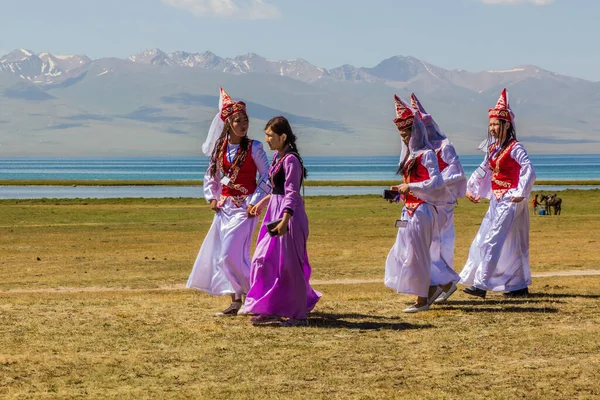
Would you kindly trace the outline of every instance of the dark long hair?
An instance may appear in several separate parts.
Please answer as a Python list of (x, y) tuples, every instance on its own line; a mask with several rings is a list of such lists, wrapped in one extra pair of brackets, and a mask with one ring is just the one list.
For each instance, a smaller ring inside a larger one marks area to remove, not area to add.
[[(407, 165), (407, 162), (410, 155), (410, 151), (409, 153), (408, 151), (404, 159), (405, 160), (402, 160), (397, 169), (396, 172), (397, 175), (403, 175), (406, 166), (407, 167), (411, 167), (415, 163)], [(406, 172), (410, 174), (410, 170)]]
[(306, 168), (305, 168), (296, 143), (297, 137), (293, 132), (289, 122), (284, 116), (277, 116), (270, 119), (267, 123), (265, 127), (265, 131), (269, 129), (274, 133), (280, 136), (286, 133), (286, 138), (285, 143), (288, 147), (290, 152), (294, 153), (300, 162), (302, 166), (303, 172), (303, 178), (307, 178), (307, 172)]
[[(233, 115), (226, 120), (221, 134), (216, 142), (211, 155), (210, 166), (209, 172), (211, 177), (215, 177), (218, 168), (219, 162), (227, 150), (224, 145), (228, 135), (232, 131), (231, 122)], [(240, 161), (245, 159), (245, 153), (248, 151), (250, 140), (247, 135), (242, 138), (240, 145), (241, 151), (236, 156), (232, 162), (231, 168), (237, 165)], [(243, 153), (244, 157), (241, 157)]]

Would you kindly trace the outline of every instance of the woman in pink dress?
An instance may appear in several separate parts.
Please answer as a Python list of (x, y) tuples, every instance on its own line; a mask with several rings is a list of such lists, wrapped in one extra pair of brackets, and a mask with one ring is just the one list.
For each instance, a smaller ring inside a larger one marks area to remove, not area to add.
[[(266, 141), (271, 150), (276, 151), (269, 172), (272, 193), (255, 206), (253, 211), (258, 215), (268, 199), (268, 205), (263, 223), (260, 229), (251, 269), (249, 290), (244, 307), (246, 313), (258, 314), (252, 318), (253, 324), (304, 325), (307, 323), (307, 315), (315, 306), (321, 295), (312, 288), (309, 283), (311, 272), (306, 245), (309, 232), (308, 221), (300, 191), (306, 171), (296, 145), (296, 138), (287, 119), (281, 116), (272, 118), (265, 127)], [(269, 229), (266, 225), (277, 220), (281, 221)]]

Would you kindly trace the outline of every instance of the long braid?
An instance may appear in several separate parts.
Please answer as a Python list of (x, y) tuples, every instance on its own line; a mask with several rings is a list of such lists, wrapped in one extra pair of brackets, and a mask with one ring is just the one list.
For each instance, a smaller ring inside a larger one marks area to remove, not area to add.
[(214, 178), (216, 174), (219, 163), (219, 161), (223, 156), (223, 149), (225, 140), (226, 140), (229, 129), (228, 123), (225, 123), (224, 127), (214, 147), (211, 155), (210, 164), (210, 176)]
[(244, 162), (245, 156), (241, 156), (246, 154), (248, 150), (250, 143), (250, 139), (246, 136), (245, 136), (241, 139), (240, 146), (240, 151), (236, 156), (232, 163), (232, 168), (239, 166)]
[[(224, 145), (230, 131), (230, 123), (228, 119), (225, 124), (222, 132), (213, 149), (210, 162), (210, 174), (214, 179), (218, 168), (219, 162), (222, 158), (227, 150)], [(246, 154), (250, 145), (250, 139), (246, 136), (244, 136), (241, 141), (240, 146), (240, 152), (236, 156), (232, 162), (231, 168), (238, 167), (244, 162)]]
[(290, 151), (294, 153), (300, 162), (301, 165), (303, 170), (303, 178), (306, 178), (308, 174), (307, 171), (308, 170), (304, 167), (304, 163), (302, 158), (300, 155), (296, 142), (297, 137), (293, 133), (289, 136), (287, 136), (288, 148), (289, 146)]
[(410, 155), (410, 151), (409, 153), (408, 151), (405, 157), (400, 164), (396, 172), (397, 175), (403, 175), (404, 169), (406, 166), (406, 164)]

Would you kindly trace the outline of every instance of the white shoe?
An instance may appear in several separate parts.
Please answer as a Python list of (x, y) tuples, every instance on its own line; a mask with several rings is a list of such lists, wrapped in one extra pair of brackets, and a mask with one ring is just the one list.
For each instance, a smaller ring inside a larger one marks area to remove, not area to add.
[(434, 302), (435, 303), (439, 303), (444, 302), (457, 290), (457, 286), (455, 282), (453, 282), (451, 287), (447, 292), (443, 292)]
[(404, 309), (403, 312), (406, 313), (415, 313), (429, 310), (429, 304), (425, 304), (424, 306), (419, 307), (416, 305), (412, 305), (409, 307)]
[(427, 305), (431, 305), (433, 303), (443, 294), (443, 290), (442, 288), (438, 286), (436, 289), (435, 293), (432, 296), (428, 297), (427, 304)]
[(247, 315), (247, 311), (246, 313), (245, 308), (243, 304), (239, 310), (238, 309), (237, 315)]

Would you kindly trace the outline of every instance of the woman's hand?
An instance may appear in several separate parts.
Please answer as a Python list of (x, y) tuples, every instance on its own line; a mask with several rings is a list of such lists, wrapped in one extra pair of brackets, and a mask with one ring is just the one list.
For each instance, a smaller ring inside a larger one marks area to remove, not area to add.
[(524, 197), (512, 197), (512, 200), (510, 200), (514, 203), (518, 203), (524, 200)]
[(271, 196), (272, 195), (268, 195), (261, 200), (255, 205), (254, 206), (250, 205), (247, 207), (249, 207), (247, 212), (253, 216), (259, 216), (264, 208), (268, 203)]
[(480, 202), (481, 197), (478, 195), (479, 196), (475, 196), (471, 193), (467, 192), (466, 195), (467, 198), (472, 202), (476, 204)]
[(217, 212), (221, 211), (220, 210), (216, 203), (218, 203), (216, 199), (212, 199), (211, 201), (210, 199), (210, 203), (209, 205), (212, 211)]
[(407, 194), (410, 190), (408, 184), (404, 183), (403, 184), (395, 186), (390, 186), (390, 190), (394, 191), (398, 191), (401, 194)]
[(397, 190), (398, 190), (400, 194), (404, 194), (404, 195), (409, 193), (410, 189), (408, 184), (404, 183), (400, 185)]
[(255, 213), (254, 208), (255, 210), (255, 206), (251, 204), (250, 203), (247, 207), (246, 214), (247, 218), (253, 218), (259, 214)]
[(291, 218), (291, 214), (285, 213), (284, 212), (282, 221), (278, 224), (275, 230), (277, 233), (277, 237), (280, 237), (287, 233), (289, 229), (288, 225)]

